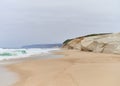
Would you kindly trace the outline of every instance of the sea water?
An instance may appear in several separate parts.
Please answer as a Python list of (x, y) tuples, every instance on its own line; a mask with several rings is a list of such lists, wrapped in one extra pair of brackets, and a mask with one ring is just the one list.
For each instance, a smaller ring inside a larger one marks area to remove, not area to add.
[[(60, 48), (30, 48), (24, 49), (26, 48), (16, 49), (6, 49), (0, 48), (0, 86), (12, 86), (12, 84), (17, 83), (15, 82), (19, 79), (17, 75), (18, 74), (13, 73), (15, 72), (11, 72), (3, 66), (11, 64), (13, 64), (17, 62), (17, 61), (16, 59), (14, 63), (14, 60), (10, 60), (13, 59), (27, 58), (31, 58), (32, 55), (35, 55), (36, 57), (38, 56), (40, 58), (54, 57), (52, 58), (56, 57), (55, 58), (59, 57), (57, 56), (52, 55), (50, 51), (55, 51), (53, 50), (57, 51), (55, 50), (60, 50)], [(8, 62), (6, 61), (7, 59), (8, 61)]]
[(59, 50), (59, 48), (38, 48), (24, 49), (2, 49), (1, 47), (0, 52), (0, 61), (4, 60), (15, 59), (21, 58), (25, 58), (29, 57), (33, 55), (36, 55), (39, 54), (37, 55), (42, 54), (48, 54), (51, 52), (49, 51)]

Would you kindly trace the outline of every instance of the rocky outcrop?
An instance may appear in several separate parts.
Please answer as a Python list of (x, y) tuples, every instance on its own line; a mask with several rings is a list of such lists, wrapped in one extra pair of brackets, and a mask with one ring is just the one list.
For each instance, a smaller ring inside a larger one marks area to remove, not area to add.
[(63, 44), (63, 48), (71, 49), (75, 49), (83, 51), (87, 51), (101, 53), (109, 53), (120, 54), (120, 33), (115, 33), (113, 34), (94, 34), (81, 37), (73, 39), (71, 39), (68, 41), (67, 41)]

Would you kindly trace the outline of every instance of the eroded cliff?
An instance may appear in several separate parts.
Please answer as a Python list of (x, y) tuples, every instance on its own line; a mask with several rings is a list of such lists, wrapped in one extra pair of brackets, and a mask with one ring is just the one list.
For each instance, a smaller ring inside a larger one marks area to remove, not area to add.
[(93, 34), (85, 36), (79, 37), (72, 39), (67, 40), (64, 42), (62, 47), (64, 48), (71, 49), (76, 49), (82, 51), (98, 52), (99, 53), (109, 53), (120, 54), (120, 33), (104, 33), (102, 34)]

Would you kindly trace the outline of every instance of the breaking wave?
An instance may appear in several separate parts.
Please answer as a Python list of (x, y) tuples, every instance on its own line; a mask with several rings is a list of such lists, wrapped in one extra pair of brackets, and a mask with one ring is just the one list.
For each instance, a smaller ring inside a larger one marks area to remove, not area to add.
[(58, 50), (60, 49), (58, 48), (50, 48), (44, 49), (38, 48), (34, 49), (36, 48), (30, 49), (2, 49), (1, 47), (0, 52), (0, 60), (7, 60), (12, 59), (23, 58), (28, 57), (32, 55), (41, 54), (46, 54), (51, 52), (49, 51)]

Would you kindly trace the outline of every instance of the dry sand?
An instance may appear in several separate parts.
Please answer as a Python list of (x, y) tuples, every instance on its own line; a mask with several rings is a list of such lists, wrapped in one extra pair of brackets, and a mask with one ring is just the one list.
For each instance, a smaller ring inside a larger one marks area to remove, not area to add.
[(120, 86), (120, 55), (104, 54), (84, 52), (68, 50), (64, 50), (64, 51), (59, 52), (59, 54), (63, 54), (66, 56), (63, 58), (51, 59), (47, 59), (28, 61), (25, 62), (12, 65), (9, 66), (9, 69), (16, 72), (20, 75), (20, 80), (13, 86)]

